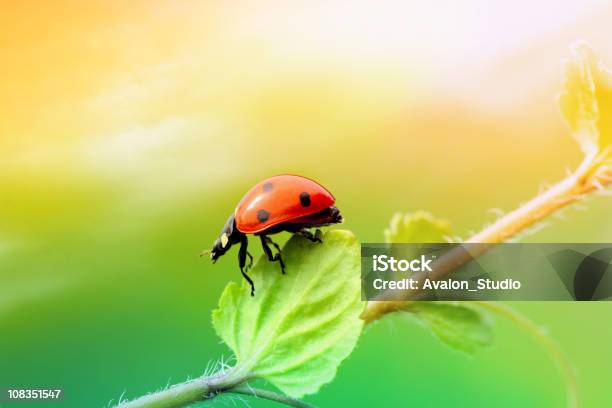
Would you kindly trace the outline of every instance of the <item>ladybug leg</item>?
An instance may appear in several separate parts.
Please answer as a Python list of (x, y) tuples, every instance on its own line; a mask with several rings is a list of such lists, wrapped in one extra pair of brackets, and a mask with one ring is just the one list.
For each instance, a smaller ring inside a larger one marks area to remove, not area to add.
[(247, 250), (246, 252), (246, 256), (248, 257), (249, 261), (248, 265), (248, 269), (251, 269), (253, 265), (253, 257)]
[[(264, 235), (260, 235), (263, 250), (266, 255), (271, 262), (278, 261), (281, 267), (282, 274), (285, 274), (285, 265), (282, 259), (281, 255), (281, 251), (279, 245), (272, 241), (268, 236)], [(268, 244), (272, 244), (275, 248), (277, 250), (277, 254), (275, 255), (272, 254), (272, 251)]]
[(322, 241), (320, 238), (321, 233), (319, 229), (316, 234), (313, 234), (309, 231), (305, 229), (302, 229), (296, 232), (298, 234), (312, 242), (317, 243), (322, 243)]
[[(251, 278), (247, 274), (245, 270), (246, 262), (247, 255), (249, 255), (247, 250), (248, 244), (248, 240), (246, 235), (242, 235), (240, 242), (240, 247), (238, 255), (239, 264), (241, 273), (244, 278), (249, 284), (251, 288), (251, 296), (254, 296), (255, 287), (253, 282)], [(252, 261), (252, 256), (251, 259)]]

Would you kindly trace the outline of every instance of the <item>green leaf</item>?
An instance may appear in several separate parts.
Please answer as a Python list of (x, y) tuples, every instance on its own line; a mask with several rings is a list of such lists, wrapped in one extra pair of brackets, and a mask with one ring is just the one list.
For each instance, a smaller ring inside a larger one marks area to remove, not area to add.
[(354, 235), (347, 231), (334, 230), (326, 233), (322, 238), (323, 244), (314, 244), (295, 234), (281, 251), (286, 265), (286, 275), (281, 274), (278, 263), (261, 258), (249, 273), (254, 281), (256, 289), (255, 297), (251, 297), (248, 285), (244, 281), (241, 286), (233, 282), (227, 285), (220, 299), (218, 308), (213, 313), (213, 324), (218, 334), (235, 353), (238, 367), (253, 376), (266, 379), (288, 395), (297, 398), (317, 391), (321, 386), (334, 378), (339, 365), (353, 350), (362, 330), (363, 322), (359, 317), (365, 305), (361, 300), (360, 277), (360, 247)]
[(604, 68), (587, 44), (579, 43), (572, 47), (572, 58), (566, 62), (566, 79), (564, 90), (559, 99), (560, 108), (572, 131), (574, 137), (586, 155), (604, 150), (612, 145), (612, 74)]
[(411, 312), (415, 317), (425, 325), (445, 344), (449, 347), (455, 350), (471, 354), (483, 347), (489, 345), (492, 341), (492, 334), (490, 322), (483, 313), (469, 306), (457, 303), (447, 302), (413, 302), (408, 305), (406, 310)]
[[(488, 321), (480, 311), (463, 304), (448, 302), (437, 302), (415, 301), (406, 303), (404, 310), (414, 315), (420, 322), (426, 326), (445, 344), (453, 349), (471, 354), (481, 347), (490, 344), (492, 336), (490, 326)], [(398, 213), (393, 216), (389, 229), (385, 230), (386, 243), (435, 243), (448, 241), (451, 234), (450, 225), (445, 221), (437, 219), (427, 212), (418, 212), (413, 214), (404, 214)]]
[(415, 213), (409, 214), (397, 213), (392, 217), (389, 228), (384, 231), (386, 243), (430, 243), (447, 242), (451, 234), (450, 226), (446, 221), (434, 218), (429, 212), (420, 211)]

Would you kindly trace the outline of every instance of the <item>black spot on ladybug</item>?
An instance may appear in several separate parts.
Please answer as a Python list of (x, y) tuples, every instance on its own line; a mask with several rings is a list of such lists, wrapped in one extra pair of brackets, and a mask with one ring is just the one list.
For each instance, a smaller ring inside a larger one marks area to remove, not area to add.
[(258, 220), (263, 223), (265, 223), (269, 218), (270, 214), (266, 210), (262, 209), (258, 211), (257, 216)]
[(302, 207), (309, 207), (311, 204), (311, 199), (309, 193), (305, 192), (302, 192), (299, 197), (300, 199), (300, 203)]
[(273, 184), (270, 182), (266, 182), (263, 186), (263, 191), (266, 192), (271, 192), (273, 189)]

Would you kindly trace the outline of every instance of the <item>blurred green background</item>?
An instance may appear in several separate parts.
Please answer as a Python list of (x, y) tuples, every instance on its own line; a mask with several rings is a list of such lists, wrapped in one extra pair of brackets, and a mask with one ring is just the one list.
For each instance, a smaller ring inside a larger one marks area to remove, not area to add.
[[(0, 16), (0, 50), (5, 59), (0, 80), (0, 332), (0, 387), (62, 387), (66, 398), (55, 406), (105, 406), (122, 396), (131, 398), (201, 374), (208, 363), (230, 354), (212, 330), (210, 315), (227, 280), (240, 280), (235, 250), (214, 265), (197, 255), (210, 246), (239, 199), (256, 182), (275, 173), (297, 173), (317, 180), (334, 192), (349, 228), (364, 242), (380, 242), (392, 213), (424, 209), (449, 220), (457, 234), (465, 237), (493, 220), (492, 207), (508, 211), (534, 195), (545, 182), (554, 182), (580, 161), (580, 154), (562, 122), (554, 100), (563, 76), (560, 62), (573, 38), (585, 38), (609, 65), (612, 61), (609, 24), (612, 8), (604, 2), (494, 4), (474, 0), (458, 6), (452, 2), (311, 3), (268, 1), (217, 5), (200, 2), (58, 2), (54, 4), (6, 3)], [(354, 353), (340, 368), (337, 379), (306, 400), (320, 406), (382, 406), (559, 407), (565, 404), (563, 381), (554, 363), (527, 333), (502, 320), (495, 325), (496, 344), (470, 358), (447, 349), (414, 321), (398, 314), (367, 328)], [(512, 304), (542, 326), (558, 341), (577, 370), (581, 407), (612, 407), (612, 395), (606, 387), (612, 373), (612, 309), (608, 303), (539, 303)], [(597, 198), (556, 218), (543, 230), (524, 239), (536, 242), (612, 242), (610, 199)], [(40, 402), (0, 405), (28, 407), (53, 405)], [(226, 396), (205, 405), (233, 404)], [(247, 398), (252, 407), (272, 404)]]

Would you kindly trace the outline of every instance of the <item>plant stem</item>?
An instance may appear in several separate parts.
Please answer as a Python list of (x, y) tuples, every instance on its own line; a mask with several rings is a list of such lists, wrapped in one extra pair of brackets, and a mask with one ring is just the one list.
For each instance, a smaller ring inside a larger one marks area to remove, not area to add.
[(220, 393), (227, 392), (233, 388), (249, 380), (250, 378), (242, 374), (238, 367), (235, 367), (209, 376), (203, 376), (197, 379), (178, 384), (157, 392), (149, 394), (128, 402), (121, 403), (115, 408), (179, 408), (197, 402), (216, 397)]
[(131, 401), (119, 404), (116, 408), (170, 408), (181, 407), (199, 401), (207, 399), (211, 393), (211, 388), (204, 379), (197, 379), (180, 384), (175, 385), (167, 389), (146, 395)]
[(577, 383), (575, 373), (571, 364), (557, 343), (552, 340), (549, 336), (543, 333), (542, 329), (530, 320), (518, 312), (497, 302), (474, 301), (473, 303), (478, 305), (506, 318), (521, 327), (534, 337), (547, 351), (551, 357), (558, 365), (563, 375), (566, 384), (568, 408), (575, 408), (578, 406), (577, 395)]
[(258, 389), (242, 385), (230, 389), (225, 392), (247, 395), (279, 402), (284, 404), (290, 406), (297, 408), (315, 408), (314, 406), (299, 400), (292, 398), (286, 396), (272, 391), (262, 389)]
[(223, 393), (243, 394), (278, 402), (296, 408), (315, 408), (311, 405), (272, 391), (257, 389), (244, 385), (251, 378), (242, 374), (239, 365), (228, 370), (209, 376), (203, 376), (197, 379), (178, 384), (164, 390), (149, 394), (128, 402), (121, 403), (115, 408), (180, 408), (198, 402), (214, 398)]
[[(466, 243), (490, 244), (459, 247), (440, 257), (434, 263), (434, 272), (427, 275), (432, 280), (441, 279), (468, 262), (485, 252), (496, 244), (506, 241), (521, 232), (559, 210), (583, 198), (590, 193), (603, 190), (605, 186), (612, 184), (612, 170), (605, 160), (608, 155), (607, 151), (599, 155), (594, 154), (587, 156), (577, 170), (563, 180), (535, 198), (499, 219), (487, 228), (468, 239)], [(383, 301), (369, 301), (361, 318), (368, 323), (377, 320), (386, 314), (398, 310), (418, 292), (404, 291), (401, 298)]]

